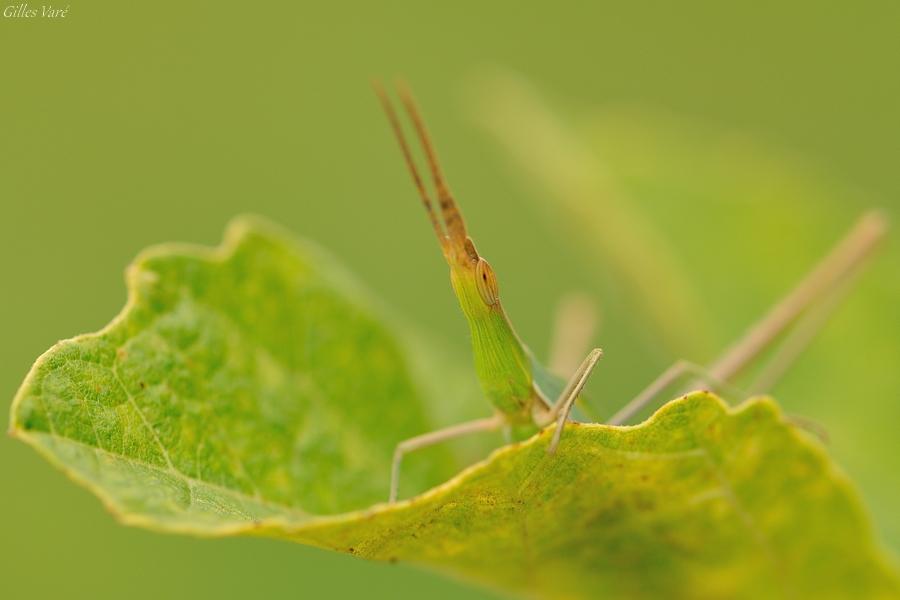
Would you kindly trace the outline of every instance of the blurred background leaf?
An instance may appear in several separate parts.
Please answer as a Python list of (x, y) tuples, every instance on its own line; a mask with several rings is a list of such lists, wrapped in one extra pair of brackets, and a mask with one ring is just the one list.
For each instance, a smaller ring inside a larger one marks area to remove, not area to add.
[[(534, 83), (554, 110), (596, 152), (619, 152), (636, 127), (663, 136), (643, 114), (621, 125), (608, 120), (602, 134), (580, 129), (603, 107), (638, 104), (659, 113), (702, 119), (704, 132), (743, 131), (809, 161), (823, 195), (813, 217), (817, 227), (775, 231), (778, 215), (759, 215), (763, 229), (740, 228), (742, 245), (735, 255), (703, 256), (700, 238), (673, 242), (690, 277), (729, 272), (698, 299), (714, 326), (695, 359), (706, 359), (779, 296), (864, 207), (877, 203), (896, 215), (900, 197), (896, 160), (900, 135), (900, 38), (895, 34), (900, 10), (894, 2), (757, 3), (750, 9), (715, 2), (527, 5), (520, 2), (425, 4), (405, 1), (351, 6), (277, 2), (232, 8), (211, 2), (122, 3), (100, 0), (73, 3), (66, 21), (0, 19), (0, 49), (3, 53), (0, 262), (5, 284), (0, 300), (0, 385), (10, 400), (32, 361), (58, 339), (99, 328), (125, 303), (122, 269), (141, 248), (166, 239), (215, 244), (226, 221), (237, 212), (259, 212), (327, 246), (378, 294), (465, 360), (469, 343), (442, 262), (372, 94), (368, 77), (402, 74), (412, 83), (432, 128), (450, 179), (482, 250), (498, 272), (506, 304), (524, 339), (544, 357), (554, 307), (561, 293), (574, 288), (591, 291), (604, 312), (600, 342), (620, 364), (598, 371), (591, 393), (604, 408), (633, 393), (669, 360), (672, 350), (657, 350), (649, 367), (647, 341), (615, 332), (612, 289), (596, 276), (599, 265), (561, 235), (559, 224), (524, 201), (522, 172), (509, 168), (509, 158), (466, 117), (461, 89), (471, 73), (488, 63), (510, 66)], [(142, 581), (133, 597), (261, 596), (297, 597), (301, 578), (304, 592), (345, 596), (365, 592), (368, 598), (481, 596), (448, 581), (401, 566), (378, 565), (300, 547), (257, 540), (197, 541), (121, 528), (84, 492), (72, 486), (21, 444), (0, 442), (0, 466), (10, 482), (0, 500), (4, 522), (0, 565), (9, 595), (116, 597), (129, 581)], [(890, 416), (896, 412), (897, 345), (875, 345), (897, 327), (895, 240), (890, 247), (777, 393), (789, 410), (814, 416), (828, 425), (837, 457), (860, 484), (885, 539), (900, 549), (900, 526), (895, 515), (897, 455)], [(684, 213), (675, 223), (728, 217), (726, 199), (657, 192), (645, 216), (663, 233), (672, 210)], [(784, 252), (790, 257), (776, 270), (764, 255)], [(828, 391), (833, 401), (821, 406), (809, 386)], [(634, 172), (617, 183), (632, 195)], [(881, 403), (861, 405), (859, 388)], [(683, 143), (677, 127), (668, 144)], [(631, 146), (633, 155), (657, 143)], [(868, 317), (861, 331), (853, 313)], [(611, 134), (624, 127), (618, 147)]]
[[(476, 114), (501, 143), (504, 153), (519, 159), (513, 172), (527, 183), (536, 180), (539, 192), (530, 194), (583, 258), (578, 261), (591, 276), (606, 317), (599, 338), (606, 350), (604, 369), (592, 384), (601, 414), (609, 415), (677, 359), (708, 365), (796, 284), (843, 237), (870, 199), (797, 157), (769, 146), (745, 133), (713, 128), (701, 120), (621, 106), (586, 110), (567, 119), (557, 114), (523, 78), (498, 71), (481, 83)], [(828, 432), (833, 454), (859, 480), (892, 544), (900, 543), (900, 519), (894, 509), (900, 502), (900, 482), (893, 457), (900, 456), (900, 439), (891, 433), (900, 416), (900, 404), (885, 399), (900, 398), (900, 344), (896, 338), (900, 325), (900, 247), (894, 239), (876, 257), (803, 356), (771, 390), (789, 412), (811, 418)], [(752, 372), (736, 381), (736, 388), (754, 383)], [(693, 293), (689, 302), (682, 302), (685, 290)], [(692, 330), (708, 334), (689, 338)], [(612, 249), (607, 238), (620, 242)]]

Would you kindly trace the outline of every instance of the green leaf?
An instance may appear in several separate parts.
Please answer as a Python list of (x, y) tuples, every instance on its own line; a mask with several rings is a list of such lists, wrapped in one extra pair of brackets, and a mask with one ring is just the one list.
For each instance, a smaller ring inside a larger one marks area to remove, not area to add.
[[(219, 250), (167, 244), (144, 253), (128, 270), (129, 304), (105, 330), (59, 343), (38, 360), (18, 394), (12, 414), (13, 427), (50, 458), (73, 469), (126, 518), (189, 528), (201, 523), (212, 527), (278, 513), (300, 518), (308, 514), (329, 514), (363, 507), (386, 497), (391, 455), (397, 442), (432, 428), (405, 351), (385, 318), (372, 309), (368, 295), (319, 249), (292, 239), (272, 226), (246, 217), (234, 222)], [(453, 469), (445, 454), (428, 468), (407, 470), (405, 481), (417, 489), (446, 477)]]
[[(123, 521), (154, 529), (205, 535), (243, 534), (284, 538), (374, 559), (410, 561), (507, 590), (541, 597), (723, 597), (892, 596), (900, 593), (897, 577), (877, 546), (855, 492), (814, 440), (785, 422), (771, 399), (755, 399), (732, 411), (710, 394), (699, 393), (671, 402), (641, 426), (571, 425), (556, 456), (546, 455), (547, 432), (497, 451), (491, 457), (421, 496), (393, 505), (373, 504), (386, 495), (390, 455), (397, 441), (435, 427), (424, 386), (416, 380), (414, 351), (363, 290), (323, 253), (260, 221), (243, 219), (232, 225), (221, 249), (165, 246), (143, 254), (128, 271), (130, 297), (124, 311), (103, 331), (59, 343), (38, 360), (12, 404), (12, 432), (92, 491)], [(421, 489), (452, 474), (453, 460), (432, 452), (403, 473), (410, 487)]]

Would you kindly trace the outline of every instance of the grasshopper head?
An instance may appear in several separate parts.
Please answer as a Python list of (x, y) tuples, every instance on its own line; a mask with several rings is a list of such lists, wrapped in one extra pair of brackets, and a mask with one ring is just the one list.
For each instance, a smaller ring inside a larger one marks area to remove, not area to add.
[(495, 274), (489, 263), (479, 255), (472, 240), (468, 235), (463, 217), (445, 182), (437, 157), (417, 107), (408, 89), (402, 85), (398, 86), (401, 100), (410, 117), (423, 148), (431, 172), (440, 210), (436, 211), (433, 203), (418, 172), (398, 118), (383, 88), (376, 83), (375, 88), (397, 138), (411, 174), (451, 272), (451, 282), (466, 316), (473, 316), (499, 309), (499, 292)]
[(445, 250), (444, 254), (450, 268), (451, 282), (464, 313), (468, 316), (474, 317), (501, 311), (498, 283), (494, 272), (488, 261), (479, 255), (470, 237), (466, 236), (460, 249)]
[(484, 390), (497, 408), (508, 415), (524, 415), (532, 398), (530, 363), (525, 349), (514, 332), (500, 304), (497, 279), (489, 263), (479, 255), (472, 240), (468, 235), (463, 218), (446, 184), (423, 121), (409, 91), (403, 86), (398, 86), (400, 98), (412, 122), (428, 163), (437, 198), (438, 211), (428, 193), (417, 169), (396, 113), (383, 88), (376, 83), (375, 88), (393, 129), (410, 172), (450, 270), (451, 283), (470, 326), (477, 370)]

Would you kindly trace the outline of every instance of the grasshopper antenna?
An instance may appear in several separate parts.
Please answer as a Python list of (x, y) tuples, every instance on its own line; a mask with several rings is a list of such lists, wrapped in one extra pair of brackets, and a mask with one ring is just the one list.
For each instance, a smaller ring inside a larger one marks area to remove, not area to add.
[(446, 235), (438, 221), (433, 203), (426, 190), (405, 137), (397, 114), (384, 88), (378, 80), (373, 80), (372, 84), (397, 140), (406, 163), (423, 205), (425, 208), (432, 226), (443, 248), (445, 245)]
[(435, 150), (420, 113), (411, 92), (406, 84), (400, 80), (397, 84), (399, 96), (413, 124), (427, 159), (438, 198), (448, 235), (456, 243), (461, 244), (466, 239), (466, 229), (458, 208), (451, 194), (443, 176)]

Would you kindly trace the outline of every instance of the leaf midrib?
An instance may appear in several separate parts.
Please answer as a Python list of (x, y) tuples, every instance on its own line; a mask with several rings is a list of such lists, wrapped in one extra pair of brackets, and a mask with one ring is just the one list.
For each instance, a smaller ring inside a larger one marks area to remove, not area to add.
[[(204, 486), (247, 501), (282, 511), (299, 520), (309, 520), (319, 515), (308, 513), (299, 508), (262, 497), (249, 495), (245, 492), (216, 483), (189, 476), (175, 468), (167, 468), (151, 463), (136, 460), (128, 456), (91, 445), (82, 441), (47, 432), (26, 431), (18, 428), (15, 434), (22, 439), (34, 445), (42, 445), (39, 441), (41, 437), (51, 438), (89, 450), (124, 463), (137, 466), (173, 476), (181, 480), (191, 489), (193, 484)], [(74, 471), (65, 465), (64, 470), (70, 473)]]

